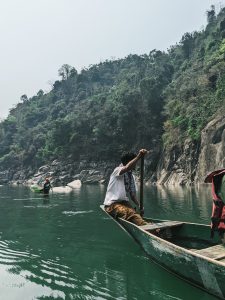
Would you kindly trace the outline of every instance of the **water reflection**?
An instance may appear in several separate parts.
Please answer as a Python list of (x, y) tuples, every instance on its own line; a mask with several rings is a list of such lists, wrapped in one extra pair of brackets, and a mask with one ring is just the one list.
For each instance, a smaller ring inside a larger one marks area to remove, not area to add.
[(144, 203), (145, 207), (146, 215), (150, 215), (155, 218), (178, 220), (201, 223), (210, 224), (211, 207), (212, 203), (211, 196), (211, 190), (209, 185), (205, 185), (201, 187), (185, 187), (185, 188), (177, 186), (173, 187), (154, 186), (154, 187), (145, 189), (145, 196)]

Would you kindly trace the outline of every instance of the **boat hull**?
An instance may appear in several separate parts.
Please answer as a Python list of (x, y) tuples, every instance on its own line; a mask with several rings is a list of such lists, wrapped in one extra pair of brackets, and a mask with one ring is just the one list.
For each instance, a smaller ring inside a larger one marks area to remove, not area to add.
[(31, 187), (30, 185), (30, 190), (35, 193), (42, 193), (42, 188), (38, 186), (34, 185), (32, 185)]
[[(134, 224), (122, 219), (117, 220), (113, 219), (128, 232), (144, 250), (150, 258), (169, 271), (196, 286), (221, 299), (225, 299), (225, 264), (210, 258), (201, 255), (191, 250), (186, 249), (168, 241), (139, 227)], [(207, 232), (209, 232), (209, 227), (205, 225), (190, 224), (190, 228), (196, 228), (202, 236)], [(188, 233), (187, 228), (183, 231)]]

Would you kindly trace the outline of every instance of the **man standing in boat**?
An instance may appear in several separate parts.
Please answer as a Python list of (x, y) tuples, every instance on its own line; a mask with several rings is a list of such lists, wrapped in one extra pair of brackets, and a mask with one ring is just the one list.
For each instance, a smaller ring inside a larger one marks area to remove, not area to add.
[(117, 167), (116, 167), (111, 175), (106, 194), (104, 202), (104, 207), (107, 212), (114, 217), (119, 217), (134, 223), (139, 226), (147, 224), (131, 205), (129, 202), (129, 198), (139, 207), (140, 205), (136, 195), (136, 186), (134, 178), (132, 171), (135, 167), (137, 162), (147, 153), (147, 149), (141, 149), (137, 155), (133, 153), (125, 153), (121, 158), (121, 164)]

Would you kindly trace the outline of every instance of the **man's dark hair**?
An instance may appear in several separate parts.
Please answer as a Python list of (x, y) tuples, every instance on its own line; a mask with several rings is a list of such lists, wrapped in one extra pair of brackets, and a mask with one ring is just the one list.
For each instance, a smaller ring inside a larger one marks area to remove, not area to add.
[(124, 166), (129, 162), (135, 158), (136, 156), (136, 154), (131, 152), (128, 152), (124, 153), (121, 157), (121, 161)]

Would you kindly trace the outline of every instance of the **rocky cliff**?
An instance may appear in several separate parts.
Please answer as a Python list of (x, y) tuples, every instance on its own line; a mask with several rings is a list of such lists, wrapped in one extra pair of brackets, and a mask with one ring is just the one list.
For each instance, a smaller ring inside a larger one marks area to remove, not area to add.
[(157, 167), (156, 175), (157, 179), (157, 184), (170, 185), (189, 185), (193, 183), (195, 178), (196, 166), (198, 162), (199, 152), (199, 146), (197, 143), (193, 143), (190, 139), (187, 139), (184, 144), (180, 146), (176, 145), (172, 147), (169, 151), (164, 150), (161, 155), (159, 163)]
[(209, 122), (202, 132), (201, 137), (201, 150), (199, 154), (197, 168), (196, 166), (196, 171), (195, 180), (201, 183), (204, 179), (205, 175), (211, 171), (222, 168), (225, 168), (225, 116), (218, 116)]
[(211, 171), (225, 167), (225, 116), (216, 116), (213, 120), (208, 123), (206, 127), (202, 130), (200, 143), (194, 143), (190, 140), (188, 138), (182, 146), (175, 146), (169, 151), (164, 151), (161, 156), (160, 160), (158, 164), (156, 174), (157, 180), (157, 184), (172, 185), (186, 185), (203, 183), (206, 175)]

